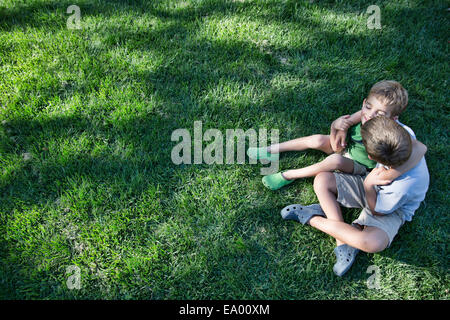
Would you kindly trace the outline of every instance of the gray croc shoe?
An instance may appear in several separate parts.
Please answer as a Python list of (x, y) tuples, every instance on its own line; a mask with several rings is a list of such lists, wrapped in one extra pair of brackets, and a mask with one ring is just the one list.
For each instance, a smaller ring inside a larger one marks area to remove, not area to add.
[(310, 218), (314, 216), (319, 216), (326, 217), (326, 216), (319, 204), (315, 204), (307, 206), (303, 206), (299, 204), (293, 204), (286, 207), (281, 210), (281, 215), (283, 219), (288, 220), (294, 220), (303, 224), (303, 225), (309, 222)]
[(344, 244), (335, 248), (334, 250), (337, 260), (333, 268), (334, 273), (338, 276), (341, 276), (345, 274), (350, 268), (354, 262), (357, 254), (359, 250), (346, 244)]

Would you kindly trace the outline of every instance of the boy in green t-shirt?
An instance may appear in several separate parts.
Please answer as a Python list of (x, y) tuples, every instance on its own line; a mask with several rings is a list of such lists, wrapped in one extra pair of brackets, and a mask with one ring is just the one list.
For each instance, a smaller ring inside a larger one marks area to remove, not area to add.
[[(405, 110), (408, 103), (408, 94), (401, 84), (395, 81), (385, 80), (377, 83), (372, 87), (367, 97), (363, 102), (362, 109), (351, 115), (345, 115), (335, 120), (331, 125), (330, 135), (314, 135), (300, 138), (262, 148), (249, 148), (247, 153), (250, 158), (257, 159), (264, 159), (272, 161), (278, 161), (280, 151), (300, 151), (308, 149), (320, 150), (330, 155), (322, 161), (307, 167), (280, 172), (270, 175), (264, 176), (262, 180), (264, 185), (273, 191), (293, 182), (296, 179), (316, 176), (320, 172), (329, 172), (337, 170), (346, 173), (361, 175), (374, 168), (377, 163), (369, 159), (361, 138), (361, 125), (375, 116), (385, 116), (394, 120), (398, 121), (398, 116)], [(426, 152), (427, 147), (415, 139), (412, 146), (412, 154), (408, 161), (398, 168), (385, 171), (379, 178), (383, 181), (393, 181), (405, 172), (415, 167)]]
[(361, 131), (361, 122), (349, 129), (347, 136), (347, 147), (349, 158), (354, 159), (354, 160), (370, 169), (375, 168), (376, 162), (372, 160), (367, 157), (367, 153), (365, 147), (362, 142)]

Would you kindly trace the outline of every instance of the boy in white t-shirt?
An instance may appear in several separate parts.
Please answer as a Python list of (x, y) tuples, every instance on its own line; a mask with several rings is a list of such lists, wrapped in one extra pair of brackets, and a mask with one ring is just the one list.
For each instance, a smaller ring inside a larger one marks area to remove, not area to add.
[[(411, 154), (412, 139), (416, 138), (412, 130), (406, 126), (386, 117), (376, 117), (366, 122), (361, 129), (361, 135), (369, 157), (378, 162), (377, 167), (365, 176), (326, 172), (319, 173), (314, 179), (314, 189), (321, 205), (303, 206), (296, 204), (285, 207), (281, 212), (282, 218), (290, 220), (295, 220), (304, 224), (308, 224), (334, 237), (338, 244), (334, 251), (338, 260), (332, 269), (338, 276), (342, 276), (351, 267), (359, 250), (372, 253), (382, 251), (391, 244), (400, 227), (407, 221), (411, 221), (412, 217), (424, 199), (429, 185), (429, 175), (426, 163), (424, 158), (413, 168), (400, 176), (392, 182), (380, 179), (380, 174), (388, 168), (394, 168), (400, 166), (408, 160)], [(352, 208), (363, 208), (359, 218), (350, 225), (343, 221), (340, 205)]]

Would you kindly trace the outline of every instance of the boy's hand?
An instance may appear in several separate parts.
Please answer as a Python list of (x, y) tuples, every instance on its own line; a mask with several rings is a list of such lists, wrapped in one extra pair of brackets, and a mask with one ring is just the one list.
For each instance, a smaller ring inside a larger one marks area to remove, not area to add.
[(354, 124), (351, 120), (351, 115), (344, 115), (333, 121), (331, 125), (330, 136), (330, 143), (332, 148), (334, 152), (338, 153), (344, 150), (346, 146), (346, 140), (347, 132), (348, 128)]
[(347, 131), (339, 130), (337, 131), (335, 131), (334, 137), (330, 141), (331, 146), (334, 152), (338, 153), (345, 149), (346, 145), (346, 139)]
[(391, 180), (383, 179), (382, 174), (383, 173), (388, 170), (383, 167), (378, 167), (380, 168), (374, 168), (367, 176), (364, 181), (364, 186), (367, 187), (372, 187), (376, 185), (386, 185), (391, 183), (392, 181)]
[(350, 115), (344, 115), (333, 121), (332, 125), (332, 129), (339, 130), (347, 131), (353, 124), (351, 120), (350, 119)]
[(342, 130), (336, 130), (332, 128), (331, 127), (330, 136), (330, 143), (332, 150), (336, 153), (340, 153), (346, 146), (346, 138), (347, 132)]

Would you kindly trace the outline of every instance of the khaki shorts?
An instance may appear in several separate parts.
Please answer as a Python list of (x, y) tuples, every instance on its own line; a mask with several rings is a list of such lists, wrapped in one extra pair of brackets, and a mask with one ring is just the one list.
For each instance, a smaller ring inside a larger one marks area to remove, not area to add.
[(337, 192), (337, 201), (343, 206), (349, 208), (363, 208), (358, 218), (351, 224), (357, 224), (363, 226), (377, 227), (382, 230), (388, 235), (389, 241), (388, 247), (390, 246), (399, 229), (405, 222), (403, 215), (396, 211), (392, 213), (384, 215), (373, 215), (368, 207), (365, 195), (364, 187), (363, 183), (366, 176), (346, 174), (336, 172), (334, 175), (336, 180)]

